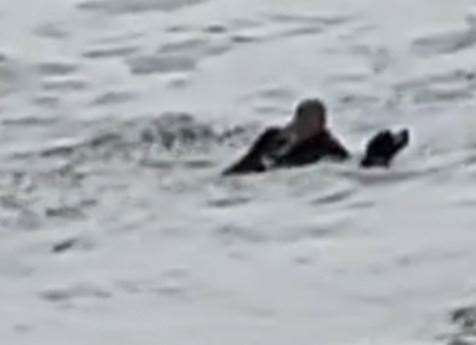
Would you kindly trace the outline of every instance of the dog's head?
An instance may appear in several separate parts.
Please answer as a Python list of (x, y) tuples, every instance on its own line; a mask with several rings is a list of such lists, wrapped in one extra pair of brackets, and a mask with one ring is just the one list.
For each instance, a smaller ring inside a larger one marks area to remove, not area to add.
[(393, 134), (390, 130), (381, 131), (370, 140), (367, 146), (365, 155), (361, 162), (361, 166), (366, 168), (375, 167), (389, 167), (392, 160), (396, 155), (398, 153), (409, 144), (410, 134), (408, 129), (405, 129)]

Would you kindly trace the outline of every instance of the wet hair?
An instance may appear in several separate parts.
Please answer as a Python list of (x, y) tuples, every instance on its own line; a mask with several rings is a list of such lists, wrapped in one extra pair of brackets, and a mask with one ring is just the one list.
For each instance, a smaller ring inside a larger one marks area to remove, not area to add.
[(299, 103), (296, 109), (296, 114), (298, 117), (305, 116), (305, 113), (309, 113), (320, 114), (325, 117), (326, 113), (326, 109), (323, 103), (318, 99), (305, 99)]
[(295, 115), (297, 120), (305, 121), (310, 118), (314, 119), (319, 118), (319, 120), (325, 123), (326, 117), (326, 109), (323, 103), (318, 99), (306, 99), (298, 104)]

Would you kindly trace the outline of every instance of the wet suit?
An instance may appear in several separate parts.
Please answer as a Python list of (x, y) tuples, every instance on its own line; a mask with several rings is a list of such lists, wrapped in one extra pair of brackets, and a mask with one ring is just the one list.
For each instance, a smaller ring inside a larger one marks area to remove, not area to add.
[[(279, 128), (269, 128), (259, 137), (245, 156), (225, 171), (224, 175), (264, 172), (273, 168), (300, 166), (314, 163), (324, 158), (328, 158), (333, 160), (342, 161), (350, 158), (350, 154), (346, 148), (327, 130), (313, 136), (289, 148), (282, 153), (278, 153), (281, 148), (286, 145), (286, 140)], [(388, 130), (385, 130), (378, 133), (371, 139), (367, 145), (364, 157), (360, 163), (361, 168), (384, 167), (389, 167), (393, 159), (409, 142), (409, 130), (404, 130), (395, 134)]]

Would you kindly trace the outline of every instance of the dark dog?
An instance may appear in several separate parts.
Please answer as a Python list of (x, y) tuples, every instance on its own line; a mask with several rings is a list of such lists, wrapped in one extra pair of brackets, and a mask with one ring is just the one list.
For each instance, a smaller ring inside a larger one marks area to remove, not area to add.
[(396, 155), (398, 153), (409, 144), (410, 137), (409, 130), (405, 129), (397, 133), (392, 133), (391, 131), (387, 130), (380, 132), (371, 139), (367, 145), (365, 155), (361, 162), (361, 166), (364, 168), (379, 167), (390, 167), (391, 162)]

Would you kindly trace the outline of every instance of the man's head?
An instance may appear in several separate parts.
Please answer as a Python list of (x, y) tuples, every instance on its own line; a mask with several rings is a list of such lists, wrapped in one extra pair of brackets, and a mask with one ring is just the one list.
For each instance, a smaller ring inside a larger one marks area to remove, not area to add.
[(290, 124), (285, 127), (285, 131), (290, 137), (292, 142), (300, 142), (305, 140), (324, 131), (327, 125), (326, 114), (326, 108), (320, 100), (316, 99), (307, 99), (300, 102), (297, 107), (293, 118)]

